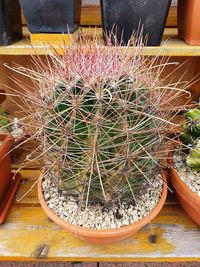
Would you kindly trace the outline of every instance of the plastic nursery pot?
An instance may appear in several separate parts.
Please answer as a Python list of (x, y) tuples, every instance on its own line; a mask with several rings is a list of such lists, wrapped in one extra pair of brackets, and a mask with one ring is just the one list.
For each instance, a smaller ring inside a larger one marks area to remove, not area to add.
[(177, 172), (174, 168), (173, 157), (173, 153), (171, 153), (168, 161), (171, 168), (170, 169), (171, 182), (174, 189), (176, 195), (181, 205), (188, 215), (199, 225), (200, 225), (200, 197), (199, 197), (182, 181)]
[(38, 183), (38, 194), (40, 203), (43, 209), (49, 218), (60, 226), (73, 234), (75, 238), (78, 238), (84, 241), (97, 244), (101, 244), (112, 243), (123, 240), (131, 236), (144, 226), (148, 224), (159, 213), (163, 206), (166, 200), (167, 194), (167, 180), (165, 172), (162, 172), (162, 177), (164, 182), (163, 185), (163, 189), (161, 197), (159, 202), (157, 205), (149, 214), (139, 221), (127, 226), (116, 229), (108, 230), (99, 230), (83, 228), (69, 223), (58, 216), (48, 207), (46, 203), (43, 195), (42, 186), (42, 174)]
[(38, 1), (34, 0), (20, 0), (21, 6), (27, 22), (28, 28), (31, 33), (72, 33), (77, 29), (80, 22), (81, 0), (42, 0)]
[(200, 45), (200, 1), (198, 0), (179, 0), (178, 5), (178, 34), (181, 39), (185, 40), (186, 43), (190, 45)]
[(22, 35), (21, 16), (21, 11), (20, 7), (19, 0), (0, 0), (0, 46), (6, 46), (18, 41), (18, 40), (22, 39)]
[(1, 141), (0, 148), (0, 224), (3, 222), (8, 211), (13, 198), (18, 188), (21, 179), (21, 175), (19, 174), (15, 174), (11, 173), (11, 161), (9, 152), (14, 142), (14, 140), (12, 136), (0, 134), (0, 143)]
[(137, 33), (138, 37), (143, 35), (143, 40), (147, 37), (148, 39), (146, 45), (149, 46), (156, 46), (160, 45), (171, 2), (171, 0), (147, 0), (143, 1), (139, 0), (101, 0), (102, 21), (104, 33), (108, 34), (112, 33), (117, 36), (118, 42), (122, 40), (122, 44), (127, 44), (133, 33)]

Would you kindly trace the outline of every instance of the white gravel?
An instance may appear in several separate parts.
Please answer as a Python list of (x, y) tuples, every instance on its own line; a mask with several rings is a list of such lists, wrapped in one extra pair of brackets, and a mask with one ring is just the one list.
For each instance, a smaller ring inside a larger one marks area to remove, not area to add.
[(175, 153), (173, 158), (174, 162), (175, 169), (176, 169), (181, 179), (190, 189), (200, 197), (200, 172), (194, 171), (193, 171), (187, 166), (186, 162), (187, 154), (183, 154), (183, 153), (179, 151)]
[(145, 191), (141, 192), (138, 197), (137, 204), (132, 205), (124, 202), (121, 203), (121, 207), (114, 205), (107, 210), (103, 209), (103, 207), (99, 204), (89, 206), (86, 211), (83, 207), (81, 210), (77, 203), (77, 199), (73, 196), (65, 196), (59, 193), (58, 190), (49, 177), (43, 180), (43, 184), (42, 182), (44, 196), (47, 204), (54, 212), (62, 218), (70, 223), (86, 228), (101, 229), (113, 229), (122, 227), (138, 221), (148, 214), (152, 210), (153, 210), (159, 201), (161, 196), (162, 191), (163, 183), (161, 175), (158, 175), (154, 182), (154, 186), (149, 188), (149, 184)]

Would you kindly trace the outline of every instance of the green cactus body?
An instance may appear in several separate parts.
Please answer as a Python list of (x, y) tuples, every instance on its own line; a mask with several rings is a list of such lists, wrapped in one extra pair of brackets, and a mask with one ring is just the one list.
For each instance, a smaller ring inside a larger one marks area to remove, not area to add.
[(64, 86), (58, 86), (50, 100), (49, 106), (54, 107), (49, 113), (44, 116), (46, 123), (44, 131), (50, 144), (65, 152), (66, 158), (66, 163), (62, 167), (62, 171), (61, 188), (71, 194), (82, 195), (83, 201), (88, 197), (88, 191), (90, 191), (88, 201), (99, 201), (103, 203), (107, 203), (121, 199), (132, 199), (133, 195), (140, 189), (146, 179), (153, 174), (157, 165), (155, 158), (155, 152), (159, 143), (157, 129), (161, 123), (160, 120), (155, 118), (156, 114), (156, 110), (150, 109), (152, 105), (148, 89), (143, 86), (139, 86), (137, 90), (133, 90), (134, 79), (130, 77), (122, 77), (114, 88), (108, 79), (97, 85), (94, 81), (94, 85), (89, 88), (84, 86), (84, 82), (79, 80), (77, 84), (68, 92)]
[(188, 121), (186, 125), (184, 127), (184, 131), (180, 136), (183, 141), (187, 143), (190, 143), (200, 138), (200, 109), (194, 109), (189, 111), (188, 111), (186, 115)]
[(199, 140), (196, 147), (193, 149), (191, 149), (187, 158), (187, 165), (194, 171), (198, 171), (199, 173), (200, 169), (200, 140)]
[(193, 109), (188, 111), (186, 115), (187, 119), (187, 123), (184, 127), (185, 131), (180, 135), (181, 138), (185, 144), (190, 144), (191, 147), (186, 161), (188, 166), (194, 171), (200, 171), (200, 105), (199, 108)]

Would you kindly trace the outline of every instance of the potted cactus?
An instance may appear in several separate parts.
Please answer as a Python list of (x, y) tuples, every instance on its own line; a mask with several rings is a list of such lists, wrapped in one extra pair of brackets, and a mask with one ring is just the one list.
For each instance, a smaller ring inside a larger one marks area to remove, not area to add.
[(182, 206), (189, 215), (196, 223), (200, 225), (200, 104), (197, 108), (190, 110), (186, 113), (187, 122), (184, 126), (184, 132), (181, 133), (180, 138), (182, 142), (181, 149), (182, 150), (178, 149), (170, 159), (171, 173), (171, 180), (176, 194)]
[(165, 25), (169, 10), (171, 2), (171, 0), (148, 0), (144, 1), (138, 0), (101, 0), (102, 22), (103, 26), (103, 30), (105, 34), (114, 33), (117, 37), (117, 39), (120, 44), (127, 44), (132, 37), (133, 33), (137, 35), (138, 39), (142, 38), (147, 46), (159, 46), (161, 42)]
[(81, 4), (81, 0), (67, 0), (69, 1), (61, 0), (37, 0), (39, 1), (32, 0), (26, 1), (28, 0), (20, 0), (20, 3), (27, 22), (28, 28), (31, 33), (72, 33), (76, 30), (79, 25), (80, 21)]
[(69, 47), (62, 55), (50, 53), (48, 63), (43, 62), (39, 57), (34, 57), (35, 65), (39, 68), (34, 70), (20, 67), (20, 71), (37, 83), (37, 89), (31, 92), (31, 98), (26, 87), (22, 93), (26, 116), (21, 119), (24, 131), (30, 136), (38, 141), (38, 148), (33, 151), (27, 159), (33, 161), (36, 152), (35, 159), (42, 158), (44, 166), (38, 185), (39, 200), (48, 217), (72, 233), (76, 237), (94, 243), (105, 243), (114, 242), (127, 238), (147, 224), (158, 214), (165, 202), (167, 191), (166, 173), (162, 170), (161, 161), (166, 155), (163, 143), (170, 129), (173, 125), (171, 111), (174, 115), (177, 110), (173, 103), (173, 98), (179, 97), (182, 91), (160, 78), (161, 73), (167, 63), (160, 63), (156, 66), (154, 57), (146, 59), (140, 52), (143, 48), (129, 52), (129, 47), (121, 51), (118, 47), (98, 47), (98, 41), (95, 37), (93, 43), (84, 40), (84, 44)]

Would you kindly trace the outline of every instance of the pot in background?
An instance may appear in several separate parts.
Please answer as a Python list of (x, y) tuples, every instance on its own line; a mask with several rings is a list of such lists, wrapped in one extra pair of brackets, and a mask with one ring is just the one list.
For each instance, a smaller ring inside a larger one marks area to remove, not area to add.
[(102, 19), (103, 29), (104, 33), (109, 34), (110, 32), (117, 35), (118, 42), (120, 42), (122, 37), (122, 44), (127, 44), (133, 33), (137, 33), (140, 38), (140, 32), (143, 38), (143, 42), (148, 37), (147, 46), (159, 46), (161, 42), (165, 25), (169, 11), (171, 0), (147, 0), (143, 1), (139, 0), (101, 0), (101, 5)]
[(80, 23), (81, 5), (81, 0), (36, 0), (38, 1), (32, 0), (20, 0), (21, 6), (26, 19), (29, 30), (32, 33), (71, 33), (75, 31), (78, 27)]
[(1, 141), (0, 148), (0, 224), (3, 222), (8, 211), (13, 198), (18, 188), (21, 179), (21, 175), (19, 174), (12, 174), (11, 169), (10, 149), (14, 143), (14, 140), (12, 136), (0, 134), (0, 143)]
[(126, 239), (130, 237), (140, 229), (144, 226), (151, 222), (158, 214), (162, 208), (166, 200), (167, 194), (167, 180), (165, 172), (162, 172), (163, 182), (164, 180), (163, 187), (163, 191), (159, 202), (157, 205), (149, 214), (139, 221), (129, 225), (130, 226), (125, 226), (120, 228), (108, 230), (102, 230), (88, 229), (78, 226), (69, 223), (61, 218), (52, 211), (47, 205), (43, 195), (42, 186), (42, 174), (40, 177), (38, 184), (38, 191), (39, 201), (44, 211), (50, 219), (56, 223), (63, 228), (70, 232), (76, 237), (84, 241), (97, 244), (104, 244), (117, 242)]
[(184, 39), (187, 44), (192, 45), (200, 45), (200, 1), (198, 0), (179, 0), (178, 5), (178, 32), (179, 38)]
[(6, 46), (16, 42), (22, 39), (22, 32), (21, 11), (20, 7), (19, 0), (0, 0), (0, 46)]
[(2, 201), (5, 195), (7, 190), (11, 183), (11, 179), (12, 179), (10, 175), (11, 173), (11, 164), (10, 155), (8, 154), (10, 149), (14, 142), (14, 140), (11, 136), (1, 135), (0, 136), (0, 141), (2, 142), (0, 146), (0, 202)]
[(174, 189), (176, 195), (181, 205), (188, 215), (199, 225), (200, 225), (200, 197), (197, 196), (182, 180), (179, 176), (177, 172), (174, 167), (173, 158), (173, 154), (171, 154), (170, 157), (169, 161), (170, 169), (171, 183)]

